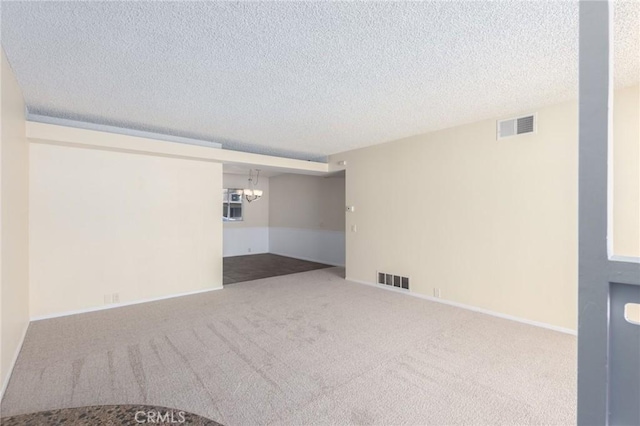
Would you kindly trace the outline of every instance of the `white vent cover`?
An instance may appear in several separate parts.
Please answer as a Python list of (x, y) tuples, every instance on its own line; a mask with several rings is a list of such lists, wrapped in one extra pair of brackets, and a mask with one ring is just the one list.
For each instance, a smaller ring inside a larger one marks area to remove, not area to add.
[(517, 135), (531, 133), (535, 133), (536, 127), (536, 117), (534, 113), (529, 115), (503, 120), (497, 121), (497, 139), (500, 139)]

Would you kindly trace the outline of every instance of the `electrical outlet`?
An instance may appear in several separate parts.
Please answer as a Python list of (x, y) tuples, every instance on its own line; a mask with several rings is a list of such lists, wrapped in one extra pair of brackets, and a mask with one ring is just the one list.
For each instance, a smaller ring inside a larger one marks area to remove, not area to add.
[(351, 225), (351, 231), (355, 233), (356, 231), (357, 233), (357, 225), (353, 224), (355, 225)]
[(437, 298), (440, 298), (441, 296), (440, 289), (438, 288), (434, 288), (433, 291), (433, 296)]
[(112, 296), (112, 303), (120, 303), (119, 293), (113, 293)]
[(252, 249), (250, 248), (248, 248), (248, 252), (251, 253), (252, 251)]

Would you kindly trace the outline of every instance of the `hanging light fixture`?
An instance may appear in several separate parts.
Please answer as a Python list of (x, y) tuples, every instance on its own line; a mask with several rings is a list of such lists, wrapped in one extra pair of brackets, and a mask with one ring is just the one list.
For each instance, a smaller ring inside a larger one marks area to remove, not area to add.
[(253, 201), (257, 200), (261, 198), (263, 194), (263, 190), (256, 189), (256, 185), (258, 184), (260, 170), (256, 168), (256, 175), (254, 179), (253, 174), (253, 169), (250, 169), (250, 172), (248, 182), (248, 188), (244, 189), (243, 192), (245, 198), (249, 203)]

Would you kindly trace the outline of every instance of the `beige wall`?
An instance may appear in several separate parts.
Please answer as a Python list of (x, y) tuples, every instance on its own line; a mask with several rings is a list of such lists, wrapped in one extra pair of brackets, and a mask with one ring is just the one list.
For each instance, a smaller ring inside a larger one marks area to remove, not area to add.
[(345, 180), (343, 176), (334, 176), (319, 177), (294, 174), (285, 174), (271, 178), (270, 189), (271, 194), (269, 224), (269, 251), (278, 254), (338, 266), (345, 266), (345, 235), (344, 231), (345, 221), (344, 211), (345, 207)]
[(222, 172), (220, 163), (31, 143), (30, 192), (30, 290), (31, 316), (38, 317), (105, 306), (104, 294), (119, 293), (121, 303), (125, 303), (221, 287), (222, 239), (221, 202)]
[(538, 133), (496, 141), (496, 120), (490, 120), (409, 138), (399, 141), (332, 156), (331, 161), (347, 160), (347, 204), (356, 206), (356, 212), (347, 214), (347, 228), (357, 224), (357, 233), (347, 232), (346, 266), (348, 278), (375, 283), (377, 270), (411, 277), (411, 291), (432, 297), (437, 287), (443, 299), (570, 329), (576, 328), (577, 255), (577, 105), (570, 103), (538, 110)]
[(328, 165), (323, 163), (265, 155), (179, 143), (167, 143), (163, 141), (146, 137), (127, 135), (60, 125), (47, 124), (36, 122), (27, 122), (27, 138), (31, 140), (40, 140), (63, 144), (79, 145), (110, 150), (147, 154), (168, 155), (178, 157), (213, 161), (241, 167), (250, 167), (264, 169), (275, 169), (285, 172), (319, 175), (329, 171)]
[(292, 174), (285, 174), (271, 178), (270, 185), (271, 198), (269, 208), (270, 213), (269, 220), (270, 227), (281, 227), (339, 231), (344, 231), (345, 223), (344, 211), (345, 207), (345, 177), (321, 177)]
[(613, 206), (613, 251), (614, 255), (640, 257), (640, 89), (637, 85), (616, 92), (614, 96), (613, 125), (613, 148), (614, 152), (613, 185), (614, 189)]
[[(528, 112), (538, 112), (538, 133), (496, 141), (496, 119), (488, 120), (331, 156), (331, 163), (347, 159), (347, 205), (355, 205), (357, 211), (347, 214), (347, 229), (357, 224), (357, 232), (346, 232), (346, 272), (349, 279), (375, 283), (377, 270), (411, 276), (411, 291), (428, 296), (434, 296), (434, 289), (440, 289), (440, 297), (450, 301), (575, 331), (577, 318), (577, 179), (578, 173), (577, 104), (572, 102)], [(618, 119), (615, 135), (619, 138), (624, 133), (630, 142), (619, 148), (616, 165), (620, 179), (615, 183), (617, 232), (636, 234), (617, 237), (616, 246), (637, 247), (638, 188), (636, 154), (638, 137), (637, 106), (629, 108), (637, 86), (615, 96)]]
[[(269, 202), (270, 198), (269, 179), (261, 175), (255, 188), (263, 190), (263, 195), (260, 200), (250, 203), (243, 201), (243, 221), (231, 222), (225, 222), (223, 227), (228, 228), (263, 227), (269, 227)], [(242, 189), (247, 188), (248, 182), (248, 175), (233, 174), (225, 173), (223, 176), (223, 186), (226, 188), (238, 188)]]
[(25, 108), (21, 92), (3, 51), (1, 53), (1, 112), (0, 117), (1, 137), (0, 160), (1, 167), (0, 180), (1, 184), (0, 191), (1, 216), (0, 233), (1, 237), (0, 260), (1, 286), (0, 298), (1, 308), (1, 357), (0, 374), (3, 393), (9, 377), (9, 373), (18, 351), (29, 321), (28, 288), (28, 210), (28, 181), (29, 153), (25, 133)]

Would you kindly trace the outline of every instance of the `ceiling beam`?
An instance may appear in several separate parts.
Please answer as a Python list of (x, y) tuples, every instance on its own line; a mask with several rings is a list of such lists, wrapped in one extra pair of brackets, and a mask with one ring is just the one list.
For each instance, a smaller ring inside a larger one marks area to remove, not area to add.
[(160, 140), (143, 137), (106, 132), (37, 122), (27, 121), (26, 126), (27, 137), (30, 142), (121, 152), (215, 162), (260, 168), (289, 173), (316, 175), (323, 175), (329, 173), (329, 167), (328, 163), (323, 163), (235, 151)]

